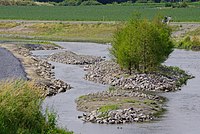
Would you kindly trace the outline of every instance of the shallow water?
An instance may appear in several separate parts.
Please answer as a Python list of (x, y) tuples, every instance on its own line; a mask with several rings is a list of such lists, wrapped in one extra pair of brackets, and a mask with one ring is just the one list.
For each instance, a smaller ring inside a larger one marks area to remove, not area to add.
[[(76, 109), (75, 99), (80, 96), (89, 93), (93, 92), (102, 91), (109, 87), (105, 85), (98, 84), (84, 80), (83, 77), (85, 73), (82, 67), (78, 66), (61, 64), (61, 63), (51, 63), (55, 65), (55, 76), (58, 78), (70, 83), (73, 88), (65, 93), (59, 94), (55, 96), (47, 98), (44, 103), (44, 107), (48, 106), (53, 108), (59, 116), (58, 124), (63, 127), (65, 127), (75, 132), (75, 134), (134, 134), (178, 134), (176, 133), (185, 134), (199, 134), (200, 130), (200, 90), (199, 86), (200, 80), (200, 53), (196, 52), (180, 50), (175, 50), (164, 64), (168, 65), (177, 66), (187, 71), (191, 74), (195, 76), (195, 78), (188, 81), (187, 85), (183, 86), (181, 91), (170, 93), (161, 94), (169, 99), (169, 100), (166, 104), (167, 111), (161, 120), (150, 123), (137, 123), (121, 125), (104, 125), (89, 123), (84, 123), (76, 117), (82, 114), (82, 112), (78, 112)], [(105, 45), (81, 43), (57, 43), (61, 45), (67, 49), (78, 53), (83, 54), (102, 56), (108, 56), (108, 46)], [(33, 54), (41, 55), (40, 54), (49, 54), (48, 50), (44, 52), (38, 51)]]

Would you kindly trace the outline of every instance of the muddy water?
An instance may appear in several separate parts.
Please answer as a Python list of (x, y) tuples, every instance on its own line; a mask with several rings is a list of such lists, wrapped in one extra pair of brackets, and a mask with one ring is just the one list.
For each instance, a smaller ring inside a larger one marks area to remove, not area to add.
[[(56, 77), (61, 79), (71, 84), (73, 87), (71, 90), (65, 93), (56, 95), (56, 96), (45, 99), (44, 107), (48, 106), (53, 108), (59, 116), (58, 124), (63, 127), (67, 127), (68, 129), (73, 131), (77, 134), (178, 134), (200, 134), (200, 87), (199, 89), (200, 82), (200, 52), (195, 52), (180, 50), (175, 50), (164, 64), (169, 65), (177, 66), (187, 71), (197, 77), (188, 81), (187, 85), (182, 87), (182, 90), (174, 93), (166, 93), (162, 95), (167, 97), (169, 100), (166, 104), (167, 111), (160, 121), (149, 123), (137, 124), (137, 123), (121, 125), (103, 125), (88, 123), (83, 123), (81, 120), (77, 119), (77, 116), (82, 114), (76, 110), (75, 99), (80, 96), (91, 92), (95, 92), (105, 90), (108, 86), (97, 84), (90, 82), (84, 80), (83, 77), (85, 73), (82, 67), (70, 65), (66, 65), (58, 63), (52, 63), (56, 66), (55, 73)], [(82, 43), (58, 43), (67, 49), (72, 50), (78, 53), (102, 56), (108, 56), (107, 46), (103, 45)], [(45, 51), (45, 52), (38, 51), (34, 53), (40, 56), (40, 53), (47, 55), (52, 52)]]

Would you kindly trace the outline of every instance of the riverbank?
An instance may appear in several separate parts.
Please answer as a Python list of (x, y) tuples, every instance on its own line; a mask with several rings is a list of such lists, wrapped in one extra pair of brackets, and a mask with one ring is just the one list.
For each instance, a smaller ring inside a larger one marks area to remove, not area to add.
[(2, 47), (10, 51), (13, 55), (19, 59), (22, 64), (21, 66), (23, 66), (25, 73), (26, 71), (26, 76), (28, 80), (34, 81), (36, 84), (37, 85), (42, 88), (44, 92), (42, 93), (46, 96), (51, 96), (61, 92), (64, 92), (70, 89), (71, 88), (69, 84), (66, 83), (61, 80), (55, 78), (54, 75), (54, 71), (53, 73), (54, 66), (53, 66), (45, 60), (37, 57), (32, 56), (30, 51), (33, 50), (53, 50), (58, 49), (58, 47), (51, 44), (47, 45), (48, 44), (43, 45), (39, 44), (20, 44), (16, 43), (10, 44), (4, 43), (6, 44), (0, 44), (0, 47)]

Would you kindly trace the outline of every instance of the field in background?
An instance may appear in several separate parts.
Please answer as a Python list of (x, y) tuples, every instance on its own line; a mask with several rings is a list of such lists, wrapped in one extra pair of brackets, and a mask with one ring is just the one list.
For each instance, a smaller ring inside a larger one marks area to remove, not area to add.
[(151, 19), (152, 18), (156, 15), (168, 16), (172, 16), (173, 20), (179, 22), (200, 22), (200, 9), (197, 5), (197, 7), (183, 8), (169, 8), (154, 6), (130, 6), (108, 5), (102, 5), (100, 6), (64, 6), (66, 7), (60, 6), (0, 6), (0, 19), (25, 20), (55, 20), (76, 21), (122, 21), (127, 20), (135, 13), (141, 13), (141, 16), (144, 17)]
[(59, 41), (68, 41), (97, 42), (104, 42), (102, 43), (111, 42), (112, 40), (112, 36), (113, 34), (117, 29), (118, 28), (122, 26), (122, 23), (116, 23), (112, 22), (104, 23), (97, 22), (99, 23), (83, 23), (79, 22), (75, 23), (65, 23), (59, 22), (61, 23), (55, 22), (56, 23), (38, 22), (35, 23), (31, 22), (26, 23), (20, 22), (21, 23), (15, 22), (0, 22), (0, 40), (15, 39), (19, 39), (40, 40), (49, 40), (54, 41), (52, 40)]
[[(124, 23), (122, 22), (103, 22), (97, 21), (99, 22), (82, 21), (84, 22), (76, 21), (71, 22), (65, 21), (59, 22), (37, 21), (23, 21), (25, 22), (18, 21), (12, 20), (14, 21), (0, 21), (0, 40), (5, 41), (22, 41), (27, 40), (31, 41), (35, 40), (58, 41), (73, 41), (88, 42), (107, 43), (112, 42), (113, 33), (118, 29), (122, 27)], [(200, 25), (200, 23), (189, 23), (180, 22), (176, 23), (171, 23), (173, 31), (174, 31), (172, 37), (179, 41), (186, 36), (188, 36), (195, 37), (200, 39), (200, 34), (199, 29), (197, 29)]]

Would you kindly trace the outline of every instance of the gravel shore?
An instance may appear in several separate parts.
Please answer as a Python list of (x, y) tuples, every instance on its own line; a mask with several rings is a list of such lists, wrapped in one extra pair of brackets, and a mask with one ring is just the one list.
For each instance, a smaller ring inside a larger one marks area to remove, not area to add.
[[(49, 45), (45, 44), (46, 45), (38, 44), (17, 44), (13, 43), (15, 44), (6, 44), (2, 45), (2, 50), (4, 50), (5, 51), (0, 58), (4, 59), (5, 64), (1, 64), (0, 68), (6, 68), (4, 70), (0, 70), (1, 72), (8, 72), (6, 71), (10, 72), (5, 74), (11, 74), (11, 77), (7, 77), (12, 79), (15, 75), (16, 77), (17, 78), (22, 78), (20, 77), (22, 73), (17, 73), (15, 74), (15, 70), (19, 70), (17, 66), (15, 65), (19, 65), (28, 79), (34, 81), (36, 85), (37, 86), (42, 88), (44, 92), (44, 96), (51, 96), (61, 92), (65, 92), (71, 88), (69, 84), (66, 83), (61, 80), (54, 77), (54, 71), (53, 73), (54, 66), (53, 66), (44, 59), (41, 59), (37, 57), (32, 56), (31, 50), (51, 50), (58, 49), (58, 47), (50, 44)], [(12, 56), (17, 62), (18, 60), (19, 63), (13, 62), (12, 59), (6, 57), (10, 57)], [(2, 78), (6, 78), (6, 76), (2, 74)], [(21, 59), (22, 63), (21, 64), (18, 59)], [(1, 50), (0, 52), (0, 57), (1, 55)], [(8, 69), (7, 71), (6, 69), (7, 67)], [(9, 56), (7, 55), (10, 54)]]

